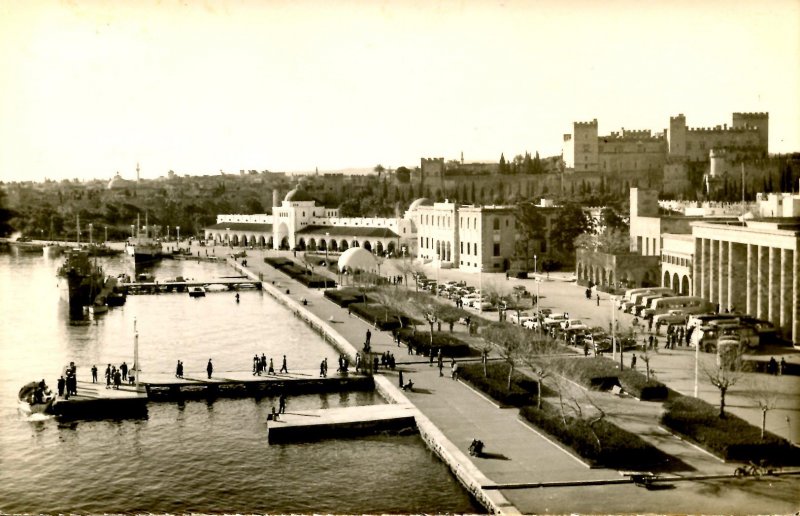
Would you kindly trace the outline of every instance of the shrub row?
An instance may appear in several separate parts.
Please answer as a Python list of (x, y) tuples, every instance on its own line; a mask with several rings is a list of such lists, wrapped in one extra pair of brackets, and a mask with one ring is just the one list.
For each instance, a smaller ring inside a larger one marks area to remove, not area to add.
[(594, 465), (615, 468), (635, 469), (650, 468), (669, 462), (670, 457), (634, 434), (623, 429), (604, 419), (590, 425), (589, 421), (569, 416), (563, 416), (558, 408), (544, 401), (541, 410), (532, 405), (524, 407), (519, 411), (522, 417), (544, 431)]
[(349, 310), (375, 326), (378, 330), (386, 331), (400, 328), (403, 325), (409, 324), (410, 320), (405, 316), (386, 306), (376, 303), (372, 303), (352, 302), (347, 305)]
[(350, 288), (346, 288), (344, 289), (329, 289), (324, 292), (324, 296), (328, 298), (341, 307), (346, 307), (353, 303), (359, 303), (364, 301), (364, 296), (358, 289)]
[[(516, 372), (512, 376), (512, 383), (511, 390), (507, 390), (507, 382), (509, 367), (506, 363), (491, 362), (487, 364), (488, 376), (484, 376), (483, 363), (459, 364), (458, 374), (460, 378), (466, 380), (476, 388), (503, 404), (518, 407), (535, 404), (538, 387), (538, 382)], [(542, 394), (550, 393), (546, 390)]]
[[(521, 407), (520, 413), (522, 417), (574, 451), (592, 464), (618, 468), (638, 468), (653, 467), (667, 462), (670, 457), (633, 434), (618, 427), (609, 421), (601, 420), (591, 425), (587, 421), (570, 416), (563, 416), (558, 408), (543, 400), (541, 409), (536, 408), (536, 397), (538, 382), (516, 372), (512, 376), (512, 391), (507, 390), (508, 364), (495, 362), (487, 365), (488, 377), (484, 376), (482, 364), (466, 364), (459, 367), (459, 376), (477, 388), (503, 404)], [(549, 389), (543, 386), (543, 396), (549, 396), (553, 394)]]
[(448, 357), (462, 357), (469, 356), (474, 353), (467, 343), (451, 334), (442, 332), (434, 332), (433, 337), (433, 346), (431, 346), (431, 335), (429, 331), (417, 331), (413, 328), (403, 327), (397, 331), (401, 342), (412, 347), (418, 354), (429, 356), (431, 351), (431, 347), (437, 350), (441, 348), (443, 356)]
[(290, 260), (282, 258), (264, 258), (265, 263), (279, 270), (300, 283), (310, 288), (327, 288), (336, 286), (335, 281), (314, 273), (311, 273), (304, 267), (299, 266)]
[(645, 375), (637, 370), (631, 369), (619, 370), (617, 364), (611, 359), (604, 357), (594, 357), (590, 358), (556, 358), (551, 360), (550, 364), (563, 375), (591, 388), (607, 389), (614, 385), (619, 385), (627, 392), (642, 400), (659, 400), (666, 399), (669, 391), (666, 385), (654, 379), (647, 380)]
[(761, 429), (748, 423), (735, 415), (727, 413), (725, 418), (720, 418), (718, 408), (700, 399), (683, 396), (679, 396), (665, 404), (665, 411), (661, 417), (662, 424), (726, 460), (745, 461), (756, 461), (764, 460), (773, 465), (800, 465), (800, 450), (784, 439), (766, 431), (763, 441), (761, 437)]

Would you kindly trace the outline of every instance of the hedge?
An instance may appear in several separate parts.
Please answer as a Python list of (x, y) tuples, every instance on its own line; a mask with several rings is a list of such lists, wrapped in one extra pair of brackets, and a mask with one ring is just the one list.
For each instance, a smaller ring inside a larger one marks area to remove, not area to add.
[(613, 360), (605, 357), (593, 357), (589, 358), (551, 358), (549, 364), (562, 374), (590, 388), (607, 389), (615, 385), (620, 385), (625, 391), (642, 400), (661, 400), (667, 398), (669, 391), (666, 385), (652, 378), (648, 381), (645, 375), (638, 370), (626, 369), (619, 371), (618, 366)]
[(329, 289), (324, 292), (324, 296), (328, 298), (341, 307), (346, 307), (353, 303), (363, 302), (364, 296), (358, 289), (348, 288), (343, 289)]
[(661, 423), (672, 430), (726, 460), (745, 461), (759, 461), (764, 460), (773, 465), (800, 465), (800, 450), (784, 439), (767, 431), (762, 441), (760, 428), (750, 424), (733, 414), (727, 413), (725, 418), (720, 418), (718, 408), (700, 399), (683, 396), (679, 396), (665, 404), (665, 411), (661, 417)]
[(619, 427), (608, 421), (603, 419), (590, 426), (589, 421), (567, 416), (565, 425), (559, 408), (543, 400), (542, 410), (530, 405), (519, 410), (522, 417), (544, 431), (594, 465), (620, 469), (646, 469), (666, 465), (672, 458), (646, 442), (638, 436)]
[(306, 267), (299, 266), (290, 260), (282, 258), (264, 258), (265, 263), (281, 271), (300, 283), (310, 288), (321, 288), (336, 287), (335, 281), (314, 273), (310, 273)]
[[(506, 389), (509, 366), (505, 363), (494, 362), (487, 365), (488, 378), (484, 376), (482, 363), (459, 365), (459, 377), (467, 381), (475, 387), (503, 404), (519, 407), (521, 416), (593, 464), (608, 467), (633, 469), (653, 467), (667, 463), (671, 458), (636, 435), (626, 431), (604, 419), (599, 421), (593, 425), (594, 432), (587, 421), (568, 416), (565, 426), (559, 409), (542, 399), (542, 409), (536, 409), (538, 382), (516, 371), (512, 376), (512, 387), (510, 392)], [(547, 387), (543, 387), (543, 396), (554, 395)], [(597, 443), (594, 433), (598, 435), (601, 445)]]
[[(381, 331), (386, 331), (401, 328), (401, 326), (410, 324), (410, 319), (404, 315), (400, 314), (394, 310), (377, 303), (370, 303), (354, 302), (347, 305), (349, 311), (361, 317)], [(403, 322), (401, 323), (401, 317)]]
[[(451, 334), (443, 332), (434, 332), (433, 337), (433, 348), (442, 350), (443, 356), (450, 357), (463, 357), (475, 354), (466, 342)], [(431, 347), (431, 334), (427, 331), (416, 331), (411, 328), (406, 327), (398, 330), (401, 342), (405, 344), (410, 344), (418, 354), (429, 355)]]
[[(505, 363), (492, 362), (487, 364), (488, 377), (484, 377), (483, 363), (459, 364), (458, 374), (461, 379), (465, 380), (500, 403), (511, 406), (520, 407), (536, 403), (536, 397), (538, 386), (538, 382), (517, 372), (512, 375), (512, 386), (509, 392), (507, 388), (507, 382), (509, 366)], [(550, 391), (544, 390), (543, 394), (547, 395)]]

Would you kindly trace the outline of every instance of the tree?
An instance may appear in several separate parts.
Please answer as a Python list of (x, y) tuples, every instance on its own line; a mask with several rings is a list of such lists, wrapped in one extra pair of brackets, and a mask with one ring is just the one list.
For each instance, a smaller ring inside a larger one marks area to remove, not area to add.
[(736, 384), (743, 376), (742, 350), (739, 344), (726, 345), (723, 349), (719, 349), (713, 366), (705, 363), (702, 368), (705, 375), (711, 384), (719, 390), (720, 394), (720, 408), (719, 417), (723, 419), (726, 418), (725, 409), (725, 398), (728, 390)]
[(559, 347), (558, 343), (547, 335), (542, 336), (536, 336), (531, 340), (528, 341), (522, 350), (522, 360), (533, 372), (537, 379), (537, 409), (541, 409), (542, 391), (542, 384), (544, 380), (552, 375), (551, 362), (545, 355), (556, 353)]
[(765, 439), (766, 429), (766, 423), (767, 413), (771, 410), (776, 408), (778, 403), (782, 396), (775, 387), (766, 379), (762, 377), (752, 381), (751, 388), (747, 390), (745, 395), (752, 401), (756, 403), (762, 414), (761, 429), (761, 439)]
[(517, 242), (517, 251), (525, 260), (527, 269), (530, 259), (535, 253), (535, 244), (539, 241), (543, 240), (545, 236), (545, 219), (540, 210), (531, 202), (523, 202), (518, 204), (515, 212), (516, 226), (519, 231), (521, 237)]
[(524, 334), (525, 330), (518, 327), (502, 323), (492, 323), (482, 329), (481, 335), (487, 342), (492, 344), (493, 347), (509, 366), (509, 372), (507, 380), (507, 390), (510, 391), (513, 372), (518, 359), (522, 350), (527, 335)]
[(401, 166), (396, 169), (395, 174), (396, 179), (399, 183), (406, 184), (410, 183), (411, 172), (406, 166)]
[(377, 174), (378, 178), (379, 179), (380, 179), (382, 174), (385, 170), (385, 166), (384, 168), (381, 164), (379, 164), (375, 166), (373, 170)]
[(554, 219), (553, 226), (551, 232), (551, 241), (556, 248), (564, 252), (571, 253), (575, 250), (574, 242), (578, 235), (591, 231), (591, 222), (589, 217), (580, 206), (574, 203), (567, 203), (561, 210), (560, 216)]
[(498, 166), (498, 173), (502, 175), (503, 174), (507, 174), (508, 172), (508, 166), (504, 157), (504, 153), (501, 153), (501, 155)]

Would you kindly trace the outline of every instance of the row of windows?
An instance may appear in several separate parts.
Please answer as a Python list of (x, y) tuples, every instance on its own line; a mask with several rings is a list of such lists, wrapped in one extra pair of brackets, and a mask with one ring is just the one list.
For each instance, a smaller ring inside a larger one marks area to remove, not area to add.
[(689, 267), (692, 265), (692, 261), (690, 259), (664, 254), (666, 255), (662, 255), (662, 262), (664, 263), (676, 265), (680, 266)]
[[(449, 216), (436, 216), (425, 214), (422, 220), (425, 225), (435, 224), (436, 227), (451, 227), (451, 221)], [(462, 217), (459, 218), (461, 227), (468, 229), (477, 229), (477, 224), (478, 220), (477, 217)], [(499, 216), (492, 219), (493, 229), (498, 230), (501, 228), (501, 222)], [(505, 219), (505, 227), (509, 227), (510, 223), (509, 219)]]

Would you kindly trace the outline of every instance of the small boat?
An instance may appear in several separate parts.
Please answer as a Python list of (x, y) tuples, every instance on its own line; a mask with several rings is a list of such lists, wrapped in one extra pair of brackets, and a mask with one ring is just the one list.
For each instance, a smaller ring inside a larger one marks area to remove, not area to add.
[(56, 397), (46, 385), (43, 380), (39, 382), (33, 381), (23, 386), (20, 390), (18, 395), (20, 410), (27, 414), (50, 413)]
[(93, 315), (97, 315), (104, 314), (108, 312), (108, 306), (104, 305), (94, 304), (95, 305), (90, 305), (88, 308), (89, 312)]
[(192, 297), (205, 297), (206, 293), (206, 289), (204, 287), (200, 286), (194, 286), (189, 289), (189, 296)]

